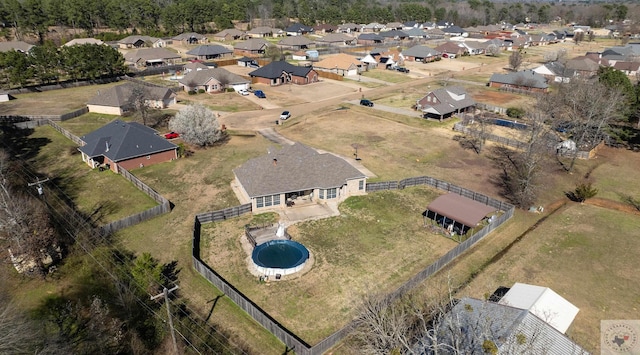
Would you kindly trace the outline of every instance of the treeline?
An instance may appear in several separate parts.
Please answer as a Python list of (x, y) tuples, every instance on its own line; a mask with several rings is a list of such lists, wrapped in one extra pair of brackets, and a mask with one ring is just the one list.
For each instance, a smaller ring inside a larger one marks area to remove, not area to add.
[(66, 80), (91, 80), (106, 76), (110, 77), (124, 74), (128, 70), (124, 64), (124, 57), (115, 49), (106, 45), (87, 44), (70, 46), (56, 47), (52, 42), (48, 41), (43, 45), (37, 45), (32, 48), (29, 55), (16, 51), (0, 52), (0, 86), (5, 87), (18, 86), (22, 87), (29, 84), (47, 84), (59, 81), (62, 78)]
[[(503, 21), (512, 23), (527, 22), (547, 23), (560, 18), (564, 23), (577, 22), (586, 25), (602, 25), (621, 20), (638, 11), (630, 11), (626, 4), (604, 4), (524, 3), (499, 3), (486, 0), (448, 1), (438, 0), (407, 1), (343, 0), (114, 0), (99, 1), (81, 0), (0, 0), (0, 22), (4, 37), (14, 36), (18, 39), (28, 35), (37, 37), (40, 43), (44, 43), (50, 26), (61, 26), (83, 31), (89, 36), (97, 35), (99, 29), (109, 29), (123, 35), (129, 33), (140, 33), (157, 36), (178, 34), (187, 31), (208, 33), (233, 27), (233, 21), (270, 24), (285, 26), (295, 19), (307, 25), (322, 23), (337, 24), (345, 22), (365, 23), (374, 22), (386, 23), (392, 22), (449, 20), (459, 26), (486, 25)], [(629, 4), (635, 9), (637, 4)]]

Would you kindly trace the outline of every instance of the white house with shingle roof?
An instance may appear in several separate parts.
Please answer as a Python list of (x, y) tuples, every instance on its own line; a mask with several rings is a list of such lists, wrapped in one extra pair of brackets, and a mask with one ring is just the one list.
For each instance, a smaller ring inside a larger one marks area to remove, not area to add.
[(251, 201), (253, 210), (284, 207), (288, 205), (286, 201), (300, 199), (312, 202), (341, 201), (352, 195), (361, 195), (366, 194), (366, 176), (343, 159), (329, 153), (320, 153), (314, 149), (298, 143), (277, 149), (270, 149), (268, 154), (250, 160), (233, 170), (235, 177), (235, 184), (241, 201)]
[[(122, 115), (128, 112), (132, 109), (132, 98), (134, 91), (135, 84), (129, 83), (111, 87), (112, 88), (98, 90), (96, 95), (87, 102), (87, 106), (90, 112), (117, 115)], [(146, 105), (153, 108), (162, 109), (167, 107), (176, 103), (176, 94), (169, 89), (164, 87), (144, 85), (140, 84), (140, 86), (144, 91), (145, 101)]]
[(195, 91), (202, 89), (206, 92), (210, 93), (221, 92), (228, 88), (232, 88), (236, 91), (248, 89), (251, 81), (229, 71), (223, 68), (211, 68), (209, 69), (189, 71), (183, 78), (179, 80), (179, 85), (186, 91)]

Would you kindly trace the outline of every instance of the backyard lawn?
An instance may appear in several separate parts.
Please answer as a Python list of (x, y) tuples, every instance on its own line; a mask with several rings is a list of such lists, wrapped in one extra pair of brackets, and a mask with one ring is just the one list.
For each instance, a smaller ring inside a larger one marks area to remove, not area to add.
[(410, 81), (414, 79), (410, 75), (392, 70), (380, 69), (375, 69), (367, 71), (361, 73), (362, 76), (365, 77), (376, 79), (386, 82), (391, 83), (401, 83)]
[(46, 175), (75, 203), (78, 210), (88, 216), (100, 217), (97, 224), (104, 224), (143, 211), (156, 205), (155, 201), (140, 191), (131, 183), (121, 176), (108, 171), (101, 172), (97, 169), (91, 169), (82, 160), (75, 144), (49, 126), (43, 126), (36, 129), (28, 138), (34, 142), (46, 143), (38, 149), (37, 155), (31, 160), (36, 170)]
[(97, 94), (98, 91), (118, 85), (122, 84), (122, 82), (118, 82), (101, 85), (96, 85), (39, 92), (13, 95), (18, 99), (1, 103), (2, 110), (4, 115), (58, 115), (70, 112), (85, 107), (88, 100)]
[(247, 266), (247, 253), (241, 243), (244, 225), (250, 222), (251, 217), (243, 217), (220, 223), (214, 223), (203, 225), (203, 259), (225, 278), (280, 322), (313, 345), (348, 323), (355, 315), (354, 311), (364, 294), (371, 292), (390, 292), (458, 244), (442, 236), (432, 234), (424, 227), (421, 214), (428, 203), (443, 192), (424, 187), (415, 187), (397, 191), (385, 191), (348, 199), (340, 205), (341, 216), (297, 224), (287, 229), (294, 239), (304, 245), (310, 250), (313, 265), (310, 270), (297, 278), (280, 282), (260, 283), (257, 278), (249, 273)]

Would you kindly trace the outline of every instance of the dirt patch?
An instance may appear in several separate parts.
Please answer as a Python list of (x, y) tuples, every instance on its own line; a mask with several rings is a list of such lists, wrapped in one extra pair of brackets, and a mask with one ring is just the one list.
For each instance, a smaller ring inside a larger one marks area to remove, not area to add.
[(640, 216), (640, 210), (636, 209), (634, 206), (620, 202), (606, 199), (598, 198), (592, 198), (585, 201), (584, 203), (589, 205), (596, 206), (612, 210), (618, 211), (635, 215)]

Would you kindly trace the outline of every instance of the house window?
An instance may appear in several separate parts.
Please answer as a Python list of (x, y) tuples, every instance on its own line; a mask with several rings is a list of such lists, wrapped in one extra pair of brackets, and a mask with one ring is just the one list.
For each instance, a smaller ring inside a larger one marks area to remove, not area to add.
[(319, 189), (319, 199), (324, 199), (324, 191), (323, 189)]
[(331, 199), (336, 198), (336, 188), (326, 189), (326, 197), (327, 199)]
[(272, 206), (272, 196), (265, 196), (264, 198), (265, 202), (264, 203), (266, 207)]
[(256, 199), (256, 207), (259, 208), (264, 207), (264, 199), (263, 197), (259, 197), (257, 198)]
[(360, 180), (359, 183), (359, 190), (364, 190), (364, 180)]
[(280, 196), (279, 194), (277, 195), (273, 195), (273, 205), (275, 206), (280, 205)]

